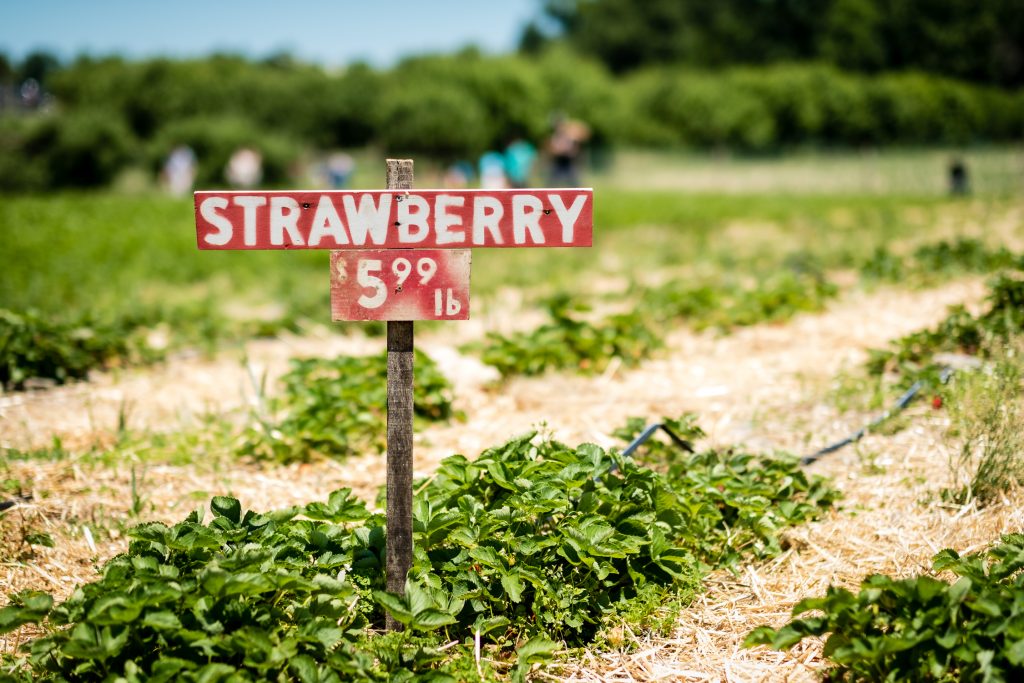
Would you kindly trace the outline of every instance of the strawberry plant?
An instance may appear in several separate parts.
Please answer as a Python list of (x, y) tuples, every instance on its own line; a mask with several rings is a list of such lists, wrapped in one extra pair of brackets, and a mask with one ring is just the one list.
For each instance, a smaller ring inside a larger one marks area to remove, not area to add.
[(660, 320), (683, 319), (697, 329), (715, 328), (726, 331), (734, 327), (786, 320), (801, 312), (821, 311), (828, 300), (836, 296), (839, 289), (818, 273), (783, 270), (748, 286), (736, 284), (692, 285), (676, 280), (648, 291), (643, 296), (641, 305)]
[[(477, 637), (487, 646), (489, 659), (514, 665), (510, 675), (517, 681), (561, 647), (587, 644), (606, 620), (651, 599), (647, 586), (673, 591), (684, 599), (696, 592), (703, 569), (771, 546), (751, 541), (750, 525), (779, 526), (804, 520), (826, 506), (829, 498), (793, 484), (772, 498), (782, 508), (782, 495), (792, 495), (793, 508), (778, 515), (764, 507), (759, 521), (739, 509), (723, 515), (720, 489), (736, 469), (715, 464), (693, 476), (659, 472), (630, 458), (587, 444), (574, 448), (528, 434), (486, 451), (473, 461), (459, 455), (446, 459), (432, 477), (418, 485), (414, 505), (414, 562), (404, 597), (383, 592), (384, 519), (342, 489), (325, 501), (265, 514), (243, 512), (237, 500), (221, 497), (212, 500), (213, 519), (206, 524), (198, 511), (177, 525), (145, 524), (131, 530), (129, 552), (108, 562), (97, 582), (80, 587), (59, 606), (43, 593), (21, 593), (0, 611), (0, 634), (34, 622), (46, 632), (4, 663), (19, 680), (62, 681), (426, 680), (445, 681), (476, 679), (472, 648)], [(406, 626), (405, 631), (380, 637), (386, 611)], [(752, 500), (767, 497), (761, 487), (750, 491)]]
[[(767, 557), (782, 551), (780, 530), (814, 518), (838, 500), (839, 494), (823, 477), (808, 474), (800, 467), (797, 457), (781, 454), (772, 456), (747, 453), (737, 449), (707, 449), (689, 453), (674, 445), (651, 438), (636, 451), (636, 458), (644, 465), (664, 471), (674, 490), (687, 499), (700, 502), (704, 507), (696, 527), (687, 537), (700, 540), (701, 545), (694, 550), (704, 562), (713, 567), (729, 566), (746, 557)], [(690, 442), (699, 441), (704, 435), (692, 413), (677, 419), (663, 418), (662, 423), (668, 426), (680, 437)], [(629, 443), (645, 428), (642, 418), (632, 418), (614, 435)]]
[[(803, 600), (793, 608), (793, 621), (776, 630), (764, 625), (747, 636), (747, 646), (764, 645), (785, 651), (807, 637), (828, 635), (823, 653), (834, 665), (825, 673), (828, 681), (988, 681), (995, 683), (1019, 680), (1024, 668), (1024, 542), (1024, 535), (1016, 534), (1005, 537), (986, 552), (962, 557), (950, 548), (933, 556), (933, 571), (953, 574), (952, 582), (929, 574), (899, 581), (883, 575), (868, 576), (857, 593), (831, 586), (823, 597)], [(815, 616), (803, 616), (810, 612), (821, 613)]]
[(902, 376), (902, 384), (908, 385), (920, 378), (934, 379), (940, 370), (933, 361), (934, 354), (941, 352), (957, 352), (972, 355), (989, 355), (994, 343), (1004, 342), (1013, 336), (1024, 332), (1024, 279), (1008, 274), (999, 274), (989, 284), (988, 309), (978, 315), (971, 314), (962, 306), (953, 307), (946, 318), (934, 328), (911, 333), (893, 342), (890, 349), (873, 351), (868, 363), (868, 373), (879, 375), (885, 372), (898, 370)]
[(530, 332), (505, 336), (490, 332), (481, 346), (483, 362), (496, 367), (503, 377), (516, 374), (537, 375), (553, 369), (574, 369), (586, 372), (598, 372), (604, 369), (612, 358), (619, 358), (627, 365), (635, 365), (664, 343), (639, 312), (611, 315), (596, 323), (584, 319), (580, 314), (587, 309), (579, 305), (573, 306), (568, 296), (562, 295), (547, 301), (547, 310), (553, 320)]
[[(253, 425), (246, 432), (241, 450), (243, 454), (285, 462), (308, 459), (317, 455), (340, 457), (366, 452), (384, 453), (386, 445), (387, 366), (385, 355), (366, 357), (340, 357), (333, 359), (292, 359), (290, 371), (281, 378), (283, 392), (269, 402), (269, 415), (255, 414)], [(416, 350), (414, 362), (414, 414), (420, 421), (442, 421), (453, 417), (451, 385), (427, 354)]]
[(31, 311), (20, 313), (0, 308), (0, 387), (15, 389), (23, 387), (27, 380), (38, 378), (54, 380), (61, 383), (74, 379), (84, 378), (90, 370), (121, 362), (156, 358), (160, 353), (148, 347), (144, 339), (138, 334), (132, 321), (125, 320), (107, 321), (87, 316), (65, 321), (53, 320)]
[(868, 281), (900, 282), (910, 277), (925, 279), (962, 273), (989, 273), (1005, 268), (1020, 267), (1024, 262), (1021, 257), (1002, 246), (994, 250), (975, 238), (959, 237), (953, 241), (945, 240), (918, 247), (910, 257), (902, 258), (894, 254), (885, 246), (880, 246), (859, 267), (861, 276)]

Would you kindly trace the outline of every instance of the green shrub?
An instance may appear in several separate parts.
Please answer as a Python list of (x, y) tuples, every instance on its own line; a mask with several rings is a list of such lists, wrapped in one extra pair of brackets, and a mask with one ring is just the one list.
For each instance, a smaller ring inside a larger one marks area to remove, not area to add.
[(377, 138), (389, 153), (412, 154), (426, 154), (446, 161), (465, 157), (473, 158), (488, 147), (496, 132), (484, 106), (465, 85), (449, 81), (426, 81), (408, 77), (393, 79), (381, 101), (377, 119)]
[[(933, 557), (934, 572), (950, 572), (957, 578), (953, 583), (926, 575), (898, 581), (878, 574), (865, 579), (857, 593), (831, 586), (823, 597), (804, 599), (793, 608), (793, 621), (777, 630), (762, 625), (747, 637), (746, 646), (763, 645), (786, 651), (805, 638), (828, 634), (823, 654), (833, 665), (825, 674), (828, 681), (989, 681), (997, 683), (1017, 680), (1024, 665), (1024, 578), (1024, 535), (1007, 535), (987, 552), (963, 557), (948, 548)], [(817, 616), (800, 616), (810, 612), (822, 612)]]
[(137, 144), (130, 131), (117, 114), (98, 110), (75, 110), (60, 114), (46, 115), (41, 118), (16, 122), (12, 120), (0, 125), (0, 146), (6, 158), (0, 162), (0, 190), (38, 190), (48, 188), (75, 188), (96, 187), (108, 184), (115, 176), (137, 153)]

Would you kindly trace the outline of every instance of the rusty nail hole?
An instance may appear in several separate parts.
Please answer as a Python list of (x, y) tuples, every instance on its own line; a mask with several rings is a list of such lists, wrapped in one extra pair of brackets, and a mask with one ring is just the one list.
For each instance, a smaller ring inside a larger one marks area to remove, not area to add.
[(400, 222), (396, 220), (394, 223), (395, 226), (400, 226), (401, 224)]
[(394, 291), (396, 294), (401, 292), (403, 291), (403, 287), (402, 285), (398, 285), (395, 289)]
[(544, 209), (543, 212), (545, 215), (549, 215), (551, 213), (551, 209)]
[(312, 205), (308, 202), (304, 202), (302, 205), (302, 208), (305, 209), (309, 209), (311, 206)]

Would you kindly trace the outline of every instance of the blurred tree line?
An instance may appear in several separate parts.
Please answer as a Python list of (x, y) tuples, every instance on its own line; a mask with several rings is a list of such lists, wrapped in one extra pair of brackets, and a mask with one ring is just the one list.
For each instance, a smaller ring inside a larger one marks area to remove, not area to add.
[(334, 72), (281, 55), (262, 60), (223, 55), (187, 60), (82, 57), (65, 64), (42, 52), (15, 63), (0, 54), (0, 190), (38, 190), (56, 187), (104, 185), (128, 165), (157, 171), (175, 146), (190, 145), (199, 161), (198, 186), (221, 185), (230, 154), (244, 145), (261, 151), (266, 184), (283, 185), (310, 151), (374, 146), (389, 154), (426, 156), (444, 162), (471, 158), (520, 136), (540, 145), (558, 116), (571, 116), (590, 125), (594, 145), (630, 145), (771, 152), (797, 145), (841, 146), (959, 144), (1020, 140), (1024, 131), (1024, 96), (1019, 55), (1020, 0), (819, 0), (644, 0), (546, 0), (546, 11), (556, 24), (554, 33), (528, 26), (519, 55), (486, 56), (471, 48), (453, 54), (412, 57), (387, 70), (356, 64)]
[[(785, 61), (823, 61), (847, 70), (870, 73), (895, 70), (919, 70), (973, 82), (1007, 86), (1024, 85), (1024, 4), (1019, 0), (713, 0), (543, 0), (544, 14), (556, 25), (557, 33), (584, 54), (595, 56), (617, 74), (652, 64), (685, 64), (696, 67), (719, 67), (738, 64), (767, 64)], [(551, 39), (535, 23), (524, 32), (524, 48), (534, 49)]]

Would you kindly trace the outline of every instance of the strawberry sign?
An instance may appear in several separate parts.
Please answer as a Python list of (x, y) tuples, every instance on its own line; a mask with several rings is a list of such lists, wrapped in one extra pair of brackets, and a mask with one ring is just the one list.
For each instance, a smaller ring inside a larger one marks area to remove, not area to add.
[(206, 191), (194, 193), (198, 248), (202, 250), (269, 250), (332, 249), (331, 269), (332, 319), (336, 321), (395, 320), (466, 320), (469, 314), (470, 248), (563, 247), (587, 247), (592, 245), (593, 194), (591, 189), (411, 190), (367, 191)]
[[(386, 585), (389, 592), (403, 594), (412, 555), (413, 394), (414, 320), (464, 320), (469, 319), (471, 248), (590, 247), (593, 240), (593, 193), (591, 189), (412, 190), (413, 161), (388, 159), (387, 164), (387, 189), (375, 191), (204, 191), (195, 193), (196, 240), (199, 250), (276, 250), (331, 249), (330, 274), (332, 319), (336, 321), (387, 320), (387, 468)], [(400, 628), (391, 615), (387, 615), (388, 630)]]

